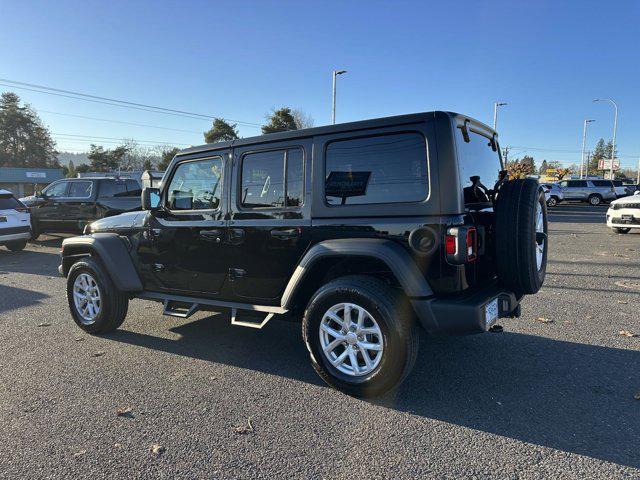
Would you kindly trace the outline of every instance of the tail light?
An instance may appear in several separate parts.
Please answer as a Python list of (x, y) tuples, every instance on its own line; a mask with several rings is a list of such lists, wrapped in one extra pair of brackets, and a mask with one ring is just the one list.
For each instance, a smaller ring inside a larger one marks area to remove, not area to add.
[(445, 238), (445, 250), (447, 261), (452, 264), (462, 265), (462, 264), (476, 261), (478, 253), (478, 246), (477, 231), (475, 227), (460, 226), (456, 227), (450, 227), (447, 231)]

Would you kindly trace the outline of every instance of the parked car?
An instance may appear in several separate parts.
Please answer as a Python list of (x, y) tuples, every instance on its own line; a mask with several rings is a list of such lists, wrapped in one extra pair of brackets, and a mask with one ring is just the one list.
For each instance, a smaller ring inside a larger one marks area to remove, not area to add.
[(542, 186), (545, 192), (546, 201), (549, 207), (554, 207), (564, 200), (564, 195), (562, 189), (555, 183), (543, 183)]
[(622, 180), (613, 180), (612, 182), (614, 186), (616, 194), (616, 197), (619, 198), (630, 195), (634, 192), (629, 191), (628, 185), (624, 185)]
[(29, 209), (23, 204), (9, 191), (0, 189), (0, 244), (13, 251), (19, 251), (24, 249), (28, 240), (31, 235), (31, 229)]
[(199, 310), (230, 311), (231, 324), (259, 328), (276, 315), (302, 321), (302, 333), (315, 369), (329, 385), (356, 396), (377, 396), (395, 387), (409, 374), (417, 355), (419, 326), (432, 333), (468, 334), (488, 331), (500, 317), (519, 317), (522, 296), (538, 292), (545, 278), (548, 245), (546, 202), (536, 179), (507, 179), (495, 131), (468, 116), (445, 112), (430, 112), (279, 133), (192, 148), (180, 152), (169, 165), (162, 188), (145, 188), (142, 195), (143, 211), (99, 220), (87, 226), (86, 235), (63, 240), (60, 273), (67, 277), (67, 298), (73, 320), (87, 333), (103, 334), (117, 329), (125, 319), (129, 298), (136, 297), (164, 302), (164, 314), (185, 318)]
[(594, 206), (599, 205), (605, 201), (611, 201), (617, 198), (614, 186), (611, 180), (587, 179), (589, 180), (564, 180), (558, 184), (563, 192), (564, 200), (569, 201), (578, 201), (587, 202)]
[(33, 238), (37, 238), (41, 233), (50, 232), (81, 232), (87, 224), (97, 219), (135, 210), (140, 210), (140, 200), (141, 188), (138, 182), (132, 179), (106, 178), (78, 178), (60, 180), (50, 184), (38, 195), (21, 199), (23, 203), (29, 207), (31, 211)]
[(629, 233), (631, 229), (640, 229), (640, 191), (636, 191), (633, 195), (624, 197), (611, 202), (606, 215), (607, 226), (611, 228), (616, 232), (622, 234)]
[(627, 187), (628, 195), (633, 195), (636, 193), (634, 192), (640, 191), (640, 185), (638, 184), (629, 184), (625, 185), (626, 189)]

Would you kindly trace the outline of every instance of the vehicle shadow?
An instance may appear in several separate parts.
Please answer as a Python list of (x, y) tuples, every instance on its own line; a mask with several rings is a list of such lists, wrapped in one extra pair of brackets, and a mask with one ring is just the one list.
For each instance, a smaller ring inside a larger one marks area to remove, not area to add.
[(57, 268), (60, 263), (60, 258), (58, 254), (34, 250), (24, 250), (20, 252), (0, 252), (0, 272), (6, 272), (23, 273), (47, 276), (58, 276)]
[[(0, 283), (0, 318), (3, 313), (13, 310), (33, 305), (39, 303), (42, 299), (50, 297), (48, 295), (30, 290), (6, 285)], [(0, 281), (1, 283), (3, 277), (0, 274)]]
[[(561, 341), (548, 338), (515, 333), (463, 337), (424, 338), (414, 372), (397, 391), (371, 403), (397, 410), (539, 445), (634, 467), (640, 467), (640, 453), (637, 434), (640, 429), (640, 416), (633, 395), (640, 387), (640, 352)], [(175, 354), (291, 378), (318, 385), (322, 384), (310, 365), (298, 324), (273, 321), (260, 331), (230, 326), (227, 315), (216, 314), (170, 330), (183, 336), (178, 341), (120, 330), (109, 337), (113, 340)]]

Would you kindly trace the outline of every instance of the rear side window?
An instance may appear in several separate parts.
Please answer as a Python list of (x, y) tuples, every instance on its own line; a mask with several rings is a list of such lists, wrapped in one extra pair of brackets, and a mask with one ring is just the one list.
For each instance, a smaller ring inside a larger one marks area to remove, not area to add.
[[(597, 187), (611, 187), (612, 185), (612, 181), (608, 180), (592, 180), (593, 185)], [(586, 186), (586, 182), (581, 182), (584, 183), (585, 183), (585, 187)]]
[(119, 197), (127, 195), (127, 190), (126, 185), (124, 181), (110, 180), (102, 181), (100, 185), (100, 197), (105, 198)]
[(328, 144), (325, 155), (325, 196), (327, 204), (331, 206), (386, 203), (417, 202), (427, 198), (429, 191), (426, 141), (423, 135), (414, 132), (334, 141)]
[(296, 207), (303, 204), (303, 151), (299, 148), (288, 149), (249, 153), (243, 156), (242, 164), (240, 200), (241, 206), (245, 208), (273, 208)]
[(87, 181), (85, 182), (71, 182), (69, 187), (68, 198), (90, 198), (92, 191), (92, 181)]
[(25, 208), (17, 199), (10, 195), (4, 195), (0, 195), (0, 210), (8, 210), (18, 208)]
[(482, 204), (489, 202), (490, 200), (482, 188), (493, 189), (499, 178), (499, 173), (502, 169), (498, 151), (493, 150), (490, 140), (486, 137), (469, 131), (469, 142), (464, 141), (461, 129), (457, 129), (457, 152), (460, 181), (463, 189), (465, 205)]

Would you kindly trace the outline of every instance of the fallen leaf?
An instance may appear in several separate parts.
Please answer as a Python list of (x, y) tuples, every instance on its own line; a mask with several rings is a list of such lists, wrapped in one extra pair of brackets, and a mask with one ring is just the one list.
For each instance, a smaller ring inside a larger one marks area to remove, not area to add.
[(163, 446), (158, 444), (153, 444), (150, 448), (150, 453), (156, 457), (162, 455), (166, 450), (167, 449)]
[(628, 304), (628, 301), (618, 300), (618, 302), (616, 303), (623, 304)]
[(112, 446), (114, 446), (114, 448), (118, 448), (118, 449), (122, 448), (122, 445), (120, 443), (116, 443)]
[(98, 357), (102, 356), (106, 354), (106, 352), (102, 351), (98, 351), (92, 354), (93, 357)]
[(554, 320), (543, 317), (538, 317), (536, 320), (539, 322), (547, 324), (549, 323), (553, 323), (554, 321)]
[(82, 337), (79, 337), (75, 338), (76, 343), (77, 342), (80, 342), (86, 340)]
[(50, 323), (42, 322), (44, 323), (40, 323), (36, 326), (41, 327), (48, 327), (52, 325)]
[(84, 455), (87, 452), (86, 449), (82, 449), (77, 452), (74, 453), (74, 456), (77, 457)]
[(247, 420), (247, 425), (245, 425), (239, 426), (235, 428), (235, 432), (239, 434), (246, 434), (254, 432), (254, 429), (252, 425), (251, 420), (249, 417)]
[(638, 392), (634, 395), (634, 397), (636, 400), (640, 400), (640, 391)]
[(619, 335), (627, 337), (636, 337), (639, 335), (627, 330), (621, 330), (620, 332), (619, 330)]
[(129, 407), (123, 407), (116, 409), (116, 412), (115, 412), (117, 416), (122, 417), (133, 418), (132, 409), (132, 408), (128, 406)]

